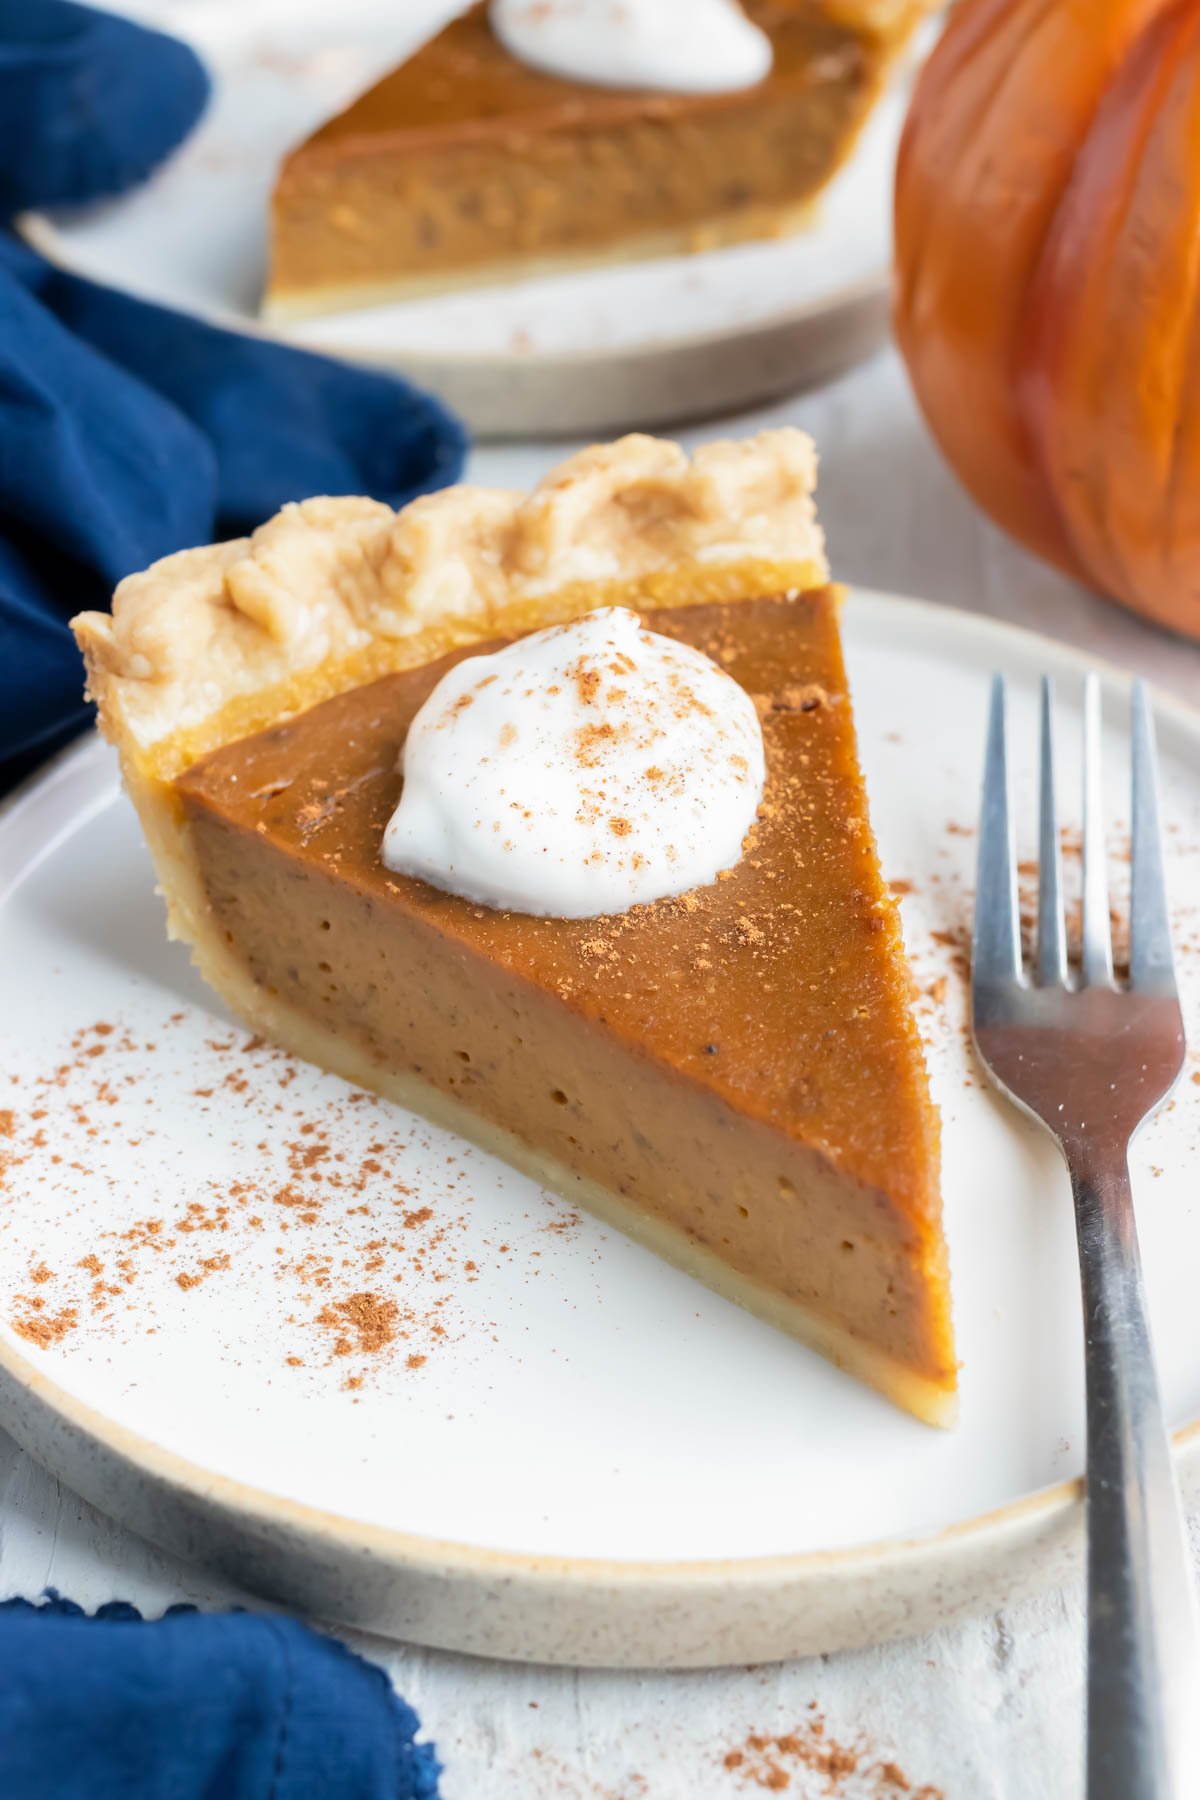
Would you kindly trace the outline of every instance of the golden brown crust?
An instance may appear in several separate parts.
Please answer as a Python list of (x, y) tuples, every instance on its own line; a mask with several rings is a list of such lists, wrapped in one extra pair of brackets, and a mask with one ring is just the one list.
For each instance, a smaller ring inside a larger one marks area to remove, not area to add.
[(424, 663), (453, 646), (516, 632), (630, 595), (643, 604), (711, 598), (735, 576), (749, 597), (778, 586), (816, 586), (828, 576), (813, 500), (817, 460), (810, 439), (791, 428), (703, 446), (690, 461), (678, 445), (637, 434), (583, 451), (553, 470), (529, 495), (460, 485), (419, 499), (399, 511), (365, 498), (318, 498), (287, 507), (248, 539), (181, 552), (120, 583), (111, 614), (82, 613), (73, 622), (104, 732), (119, 743), (128, 766), (165, 778), (204, 751), (377, 673)]

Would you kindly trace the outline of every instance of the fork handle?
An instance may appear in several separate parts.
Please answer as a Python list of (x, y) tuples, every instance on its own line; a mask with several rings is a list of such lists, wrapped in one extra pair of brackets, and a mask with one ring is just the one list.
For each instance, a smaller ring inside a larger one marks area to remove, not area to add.
[(1087, 1409), (1088, 1626), (1087, 1681), (1087, 1800), (1194, 1800), (1200, 1790), (1200, 1645), (1187, 1534), (1159, 1392), (1148, 1322), (1127, 1159), (1123, 1149), (1107, 1163), (1070, 1158), (1084, 1306)]

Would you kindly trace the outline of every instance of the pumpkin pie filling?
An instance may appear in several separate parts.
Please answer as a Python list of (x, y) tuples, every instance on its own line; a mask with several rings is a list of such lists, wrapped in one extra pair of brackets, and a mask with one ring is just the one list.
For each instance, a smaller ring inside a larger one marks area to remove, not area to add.
[[(938, 1131), (913, 1018), (897, 911), (879, 876), (838, 637), (838, 591), (829, 587), (812, 501), (813, 448), (798, 432), (781, 431), (696, 452), (635, 437), (573, 457), (528, 496), (460, 487), (415, 502), (398, 514), (367, 500), (316, 500), (286, 511), (247, 541), (182, 553), (123, 583), (108, 614), (75, 620), (94, 692), (154, 856), (173, 934), (187, 939), (206, 978), (254, 1028), (314, 1062), (450, 1126), (590, 1209), (931, 1422), (953, 1420), (956, 1377), (938, 1183)], [(402, 792), (399, 758), (410, 723), (447, 668), (461, 658), (614, 604), (637, 610), (653, 632), (707, 655), (754, 701), (767, 761), (763, 799), (739, 860), (706, 885), (605, 916), (563, 919), (483, 905), (384, 866), (381, 840)]]
[(427, 1086), (451, 1105), (423, 1104), (461, 1126), (463, 1110), (510, 1141), (513, 1159), (553, 1170), (557, 1188), (613, 1191), (684, 1264), (711, 1255), (783, 1312), (796, 1305), (841, 1333), (874, 1340), (936, 1384), (952, 1380), (937, 1188), (937, 1134), (912, 1020), (895, 910), (882, 888), (866, 817), (831, 590), (654, 613), (654, 629), (710, 653), (758, 703), (769, 761), (765, 802), (743, 862), (711, 886), (605, 918), (566, 920), (490, 910), (383, 867), (378, 845), (401, 788), (398, 759), (409, 722), (447, 666), (445, 661), (371, 682), (203, 758), (177, 779), (213, 917), (260, 987), (400, 1083)]

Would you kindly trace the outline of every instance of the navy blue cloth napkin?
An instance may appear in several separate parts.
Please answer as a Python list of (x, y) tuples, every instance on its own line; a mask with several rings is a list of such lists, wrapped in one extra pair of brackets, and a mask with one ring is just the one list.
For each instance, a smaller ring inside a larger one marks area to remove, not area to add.
[(436, 1800), (438, 1765), (431, 1746), (414, 1744), (415, 1714), (392, 1693), (385, 1675), (337, 1643), (286, 1618), (253, 1614), (205, 1614), (177, 1607), (156, 1622), (144, 1622), (132, 1606), (112, 1603), (90, 1618), (56, 1596), (37, 1608), (19, 1599), (0, 1605), (0, 1793), (8, 1800), (409, 1800)]
[[(314, 494), (363, 493), (396, 505), (458, 477), (467, 445), (462, 427), (439, 403), (400, 380), (210, 326), (57, 271), (0, 226), (0, 790), (86, 724), (79, 659), (65, 621), (80, 608), (106, 606), (116, 581), (172, 550), (248, 532), (290, 500)], [(114, 192), (139, 179), (189, 132), (205, 103), (208, 80), (191, 50), (169, 38), (66, 0), (0, 0), (0, 212)]]

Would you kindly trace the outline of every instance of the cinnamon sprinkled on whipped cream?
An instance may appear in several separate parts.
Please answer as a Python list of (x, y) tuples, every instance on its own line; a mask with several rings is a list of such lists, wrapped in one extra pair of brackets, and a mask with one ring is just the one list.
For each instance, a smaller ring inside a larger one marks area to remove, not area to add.
[(382, 840), (385, 865), (488, 907), (568, 919), (613, 914), (705, 885), (738, 861), (762, 797), (765, 773), (762, 735), (754, 703), (738, 684), (698, 649), (648, 630), (625, 608), (605, 608), (528, 637), (492, 654), (468, 657), (448, 670), (413, 720), (403, 754), (404, 789)]
[(767, 75), (774, 59), (769, 37), (748, 19), (737, 0), (689, 0), (685, 9), (677, 0), (491, 0), (490, 19), (494, 32), (514, 57), (550, 74), (609, 87), (700, 93), (733, 91), (754, 85)]

